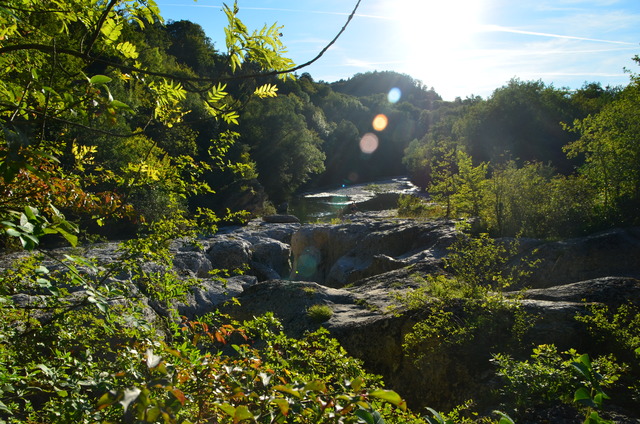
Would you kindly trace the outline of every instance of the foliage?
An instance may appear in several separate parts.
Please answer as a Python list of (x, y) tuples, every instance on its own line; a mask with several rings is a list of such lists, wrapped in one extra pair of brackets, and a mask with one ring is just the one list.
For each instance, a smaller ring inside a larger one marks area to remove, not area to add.
[[(224, 143), (233, 143), (233, 132), (228, 127), (238, 124), (238, 102), (225, 89), (226, 68), (222, 66), (206, 77), (196, 77), (187, 63), (199, 68), (205, 63), (220, 63), (213, 49), (193, 25), (175, 24), (169, 29), (164, 28), (154, 1), (142, 3), (126, 0), (97, 3), (80, 0), (72, 4), (61, 3), (43, 4), (13, 0), (3, 5), (2, 16), (0, 107), (0, 173), (3, 201), (0, 206), (3, 233), (18, 237), (19, 215), (26, 207), (37, 208), (44, 224), (62, 217), (53, 208), (83, 219), (83, 226), (114, 224), (114, 220), (128, 219), (136, 224), (174, 214), (176, 210), (187, 213), (187, 199), (193, 196), (213, 191), (203, 177), (213, 164), (234, 168), (233, 164), (222, 160)], [(293, 65), (283, 54), (277, 26), (250, 33), (237, 17), (238, 7), (224, 8), (229, 22), (228, 43), (231, 71), (238, 69), (247, 61), (262, 71), (284, 72)], [(195, 58), (169, 56), (180, 37), (189, 37), (202, 48)], [(215, 131), (191, 125), (192, 131), (179, 129), (196, 113), (201, 120), (220, 121), (225, 128), (209, 124)], [(265, 84), (245, 95), (259, 97), (275, 96), (277, 88), (272, 84)], [(171, 145), (172, 134), (188, 135), (185, 151)], [(68, 228), (50, 223), (45, 227), (67, 238)], [(200, 152), (194, 151), (195, 143), (201, 144)]]
[(427, 216), (430, 210), (430, 206), (426, 203), (419, 197), (408, 194), (401, 194), (398, 199), (398, 215), (402, 217), (414, 217), (414, 218)]
[(607, 346), (607, 350), (614, 353), (630, 365), (630, 373), (621, 379), (631, 390), (632, 402), (636, 402), (640, 397), (640, 384), (639, 380), (640, 370), (640, 311), (637, 305), (629, 303), (620, 305), (617, 309), (612, 310), (605, 305), (588, 305), (588, 314), (580, 314), (576, 316), (577, 320), (585, 324), (595, 341), (602, 346)]
[(635, 350), (640, 347), (640, 308), (636, 305), (630, 304), (623, 304), (613, 311), (605, 305), (588, 305), (589, 314), (581, 314), (576, 316), (577, 320), (586, 324), (591, 334), (600, 342), (607, 345), (611, 349), (620, 355), (624, 355), (628, 358), (632, 358)]
[(261, 182), (272, 200), (278, 204), (288, 199), (294, 191), (315, 174), (321, 173), (324, 169), (325, 156), (321, 149), (322, 140), (318, 134), (307, 125), (303, 111), (305, 105), (303, 100), (292, 94), (275, 98), (270, 98), (263, 101), (250, 103), (247, 107), (242, 128), (243, 139), (251, 148)]
[[(633, 118), (637, 103), (637, 84), (635, 80), (624, 90), (613, 88), (602, 89), (598, 84), (587, 84), (572, 94), (540, 83), (511, 80), (509, 84), (495, 91), (489, 99), (472, 98), (444, 105), (431, 114), (432, 121), (427, 134), (421, 139), (414, 139), (405, 151), (404, 162), (413, 181), (429, 191), (440, 204), (444, 217), (477, 216), (481, 227), (495, 236), (523, 236), (553, 238), (579, 235), (623, 222), (631, 223), (637, 208), (634, 171), (638, 168), (633, 148), (626, 145), (634, 136)], [(584, 162), (579, 174), (573, 171)], [(573, 121), (573, 126), (561, 125)]]
[(511, 240), (498, 240), (491, 238), (485, 233), (481, 233), (477, 238), (461, 234), (450, 248), (450, 252), (445, 259), (445, 268), (451, 272), (457, 280), (462, 281), (468, 285), (467, 297), (475, 297), (490, 290), (499, 294), (511, 286), (522, 288), (524, 282), (538, 262), (528, 260), (524, 258), (517, 258), (520, 246), (520, 242), (518, 238)]
[(629, 222), (633, 225), (640, 199), (640, 175), (637, 167), (640, 162), (640, 150), (636, 141), (640, 132), (638, 124), (638, 104), (640, 100), (640, 84), (635, 80), (619, 94), (616, 99), (604, 107), (599, 113), (574, 122), (571, 129), (581, 135), (580, 139), (566, 146), (566, 150), (571, 157), (584, 154), (585, 162), (580, 171), (594, 186), (598, 192), (597, 204), (601, 209), (602, 219), (609, 223), (618, 222)]
[(446, 350), (450, 353), (452, 349), (463, 353), (465, 346), (484, 344), (504, 348), (510, 345), (517, 345), (534, 321), (534, 317), (525, 313), (516, 298), (508, 299), (504, 298), (502, 291), (513, 285), (520, 285), (522, 278), (526, 277), (535, 263), (523, 259), (521, 264), (512, 261), (518, 250), (518, 242), (505, 243), (490, 239), (485, 233), (476, 238), (462, 236), (451, 246), (449, 255), (445, 259), (446, 269), (453, 274), (449, 277), (442, 275), (428, 275), (423, 278), (417, 276), (419, 287), (396, 297), (404, 307), (422, 313), (422, 317), (404, 337), (403, 350), (410, 354), (417, 366), (429, 364), (431, 357)]
[[(3, 417), (13, 422), (41, 419), (50, 422), (106, 422), (135, 420), (142, 422), (236, 422), (242, 419), (258, 422), (357, 422), (362, 409), (373, 412), (372, 407), (384, 414), (402, 414), (405, 407), (399, 396), (390, 391), (374, 389), (380, 378), (365, 373), (359, 362), (346, 356), (336, 341), (328, 338), (326, 331), (316, 332), (301, 340), (290, 339), (282, 334), (279, 323), (272, 317), (263, 317), (240, 326), (219, 315), (213, 315), (198, 321), (183, 320), (181, 324), (169, 322), (169, 337), (164, 339), (144, 320), (133, 303), (126, 307), (126, 303), (105, 309), (99, 315), (84, 307), (70, 309), (55, 321), (31, 320), (32, 328), (11, 328), (15, 319), (29, 323), (19, 316), (27, 311), (5, 305), (2, 322), (3, 336), (13, 339), (11, 344), (3, 343), (1, 376), (4, 382), (0, 400)], [(382, 406), (385, 401), (402, 409), (396, 412)]]
[(517, 361), (505, 354), (495, 354), (493, 360), (498, 367), (498, 375), (502, 377), (504, 384), (500, 391), (504, 400), (522, 413), (526, 408), (541, 405), (548, 405), (560, 401), (567, 403), (575, 402), (585, 407), (587, 422), (600, 422), (598, 415), (594, 410), (602, 407), (602, 403), (606, 396), (602, 390), (615, 383), (626, 370), (626, 366), (617, 364), (612, 356), (602, 356), (592, 363), (587, 354), (578, 354), (575, 350), (559, 353), (554, 345), (541, 345), (533, 349), (531, 360)]

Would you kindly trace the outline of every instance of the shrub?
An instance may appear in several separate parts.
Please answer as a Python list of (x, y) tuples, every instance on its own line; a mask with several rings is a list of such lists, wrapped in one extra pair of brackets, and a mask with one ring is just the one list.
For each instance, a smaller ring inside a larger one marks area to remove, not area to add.
[(412, 195), (401, 194), (398, 200), (398, 215), (402, 217), (426, 217), (430, 215), (431, 206), (426, 203), (420, 198)]
[[(520, 412), (528, 408), (543, 405), (550, 405), (558, 402), (569, 403), (576, 402), (580, 405), (586, 405), (585, 412), (590, 415), (593, 408), (602, 406), (602, 401), (605, 397), (603, 390), (616, 382), (627, 367), (616, 363), (615, 359), (612, 355), (602, 356), (591, 362), (587, 355), (580, 355), (573, 349), (560, 353), (554, 345), (540, 345), (533, 350), (530, 360), (518, 361), (508, 355), (498, 354), (493, 355), (493, 362), (498, 366), (498, 374), (504, 382), (500, 392), (505, 402)], [(587, 402), (588, 397), (591, 401)]]

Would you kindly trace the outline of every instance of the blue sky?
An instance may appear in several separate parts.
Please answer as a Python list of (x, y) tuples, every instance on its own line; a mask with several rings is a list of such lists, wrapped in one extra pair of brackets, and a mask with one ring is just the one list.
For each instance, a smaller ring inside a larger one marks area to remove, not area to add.
[[(640, 69), (632, 59), (640, 50), (640, 0), (538, 0), (534, 2), (506, 0), (362, 0), (356, 16), (340, 39), (318, 62), (300, 72), (309, 72), (315, 79), (330, 82), (348, 78), (359, 72), (391, 70), (407, 74), (433, 88), (446, 100), (474, 95), (486, 97), (514, 77), (523, 80), (541, 80), (558, 88), (579, 88), (586, 82), (601, 82), (603, 86), (628, 84), (629, 75), (624, 68), (640, 74)], [(282, 39), (288, 49), (288, 55), (297, 65), (310, 60), (338, 33), (357, 0), (238, 0), (239, 16), (250, 29), (259, 29), (266, 24), (277, 23), (284, 26)], [(176, 20), (186, 19), (200, 24), (219, 50), (224, 50), (224, 26), (227, 20), (221, 10), (222, 0), (156, 0), (164, 18)]]

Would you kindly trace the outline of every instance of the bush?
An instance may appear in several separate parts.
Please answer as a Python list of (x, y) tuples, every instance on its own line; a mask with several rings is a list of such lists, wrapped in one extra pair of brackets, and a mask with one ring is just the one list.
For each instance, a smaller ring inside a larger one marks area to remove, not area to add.
[[(590, 415), (593, 408), (600, 408), (605, 397), (603, 390), (615, 383), (627, 367), (616, 363), (615, 358), (610, 355), (598, 357), (592, 364), (587, 355), (580, 355), (573, 349), (560, 353), (554, 345), (540, 345), (534, 349), (530, 360), (518, 361), (508, 355), (498, 354), (493, 355), (493, 361), (498, 367), (498, 375), (502, 377), (503, 385), (500, 391), (505, 403), (520, 412), (528, 408), (544, 405), (548, 406), (560, 402), (569, 404), (575, 402), (579, 405), (586, 405), (585, 412)], [(585, 402), (588, 397), (591, 401)]]
[(398, 215), (402, 217), (426, 217), (430, 215), (433, 206), (426, 203), (420, 198), (412, 195), (401, 194), (398, 200)]

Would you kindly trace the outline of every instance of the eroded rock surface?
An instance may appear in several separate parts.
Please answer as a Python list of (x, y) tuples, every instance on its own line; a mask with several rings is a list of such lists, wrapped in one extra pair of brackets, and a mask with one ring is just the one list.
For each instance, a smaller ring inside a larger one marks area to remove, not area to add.
[(314, 281), (330, 287), (342, 287), (368, 277), (415, 264), (424, 257), (441, 258), (446, 254), (446, 249), (455, 239), (455, 224), (450, 221), (441, 221), (431, 222), (401, 219), (376, 220), (355, 218), (352, 222), (335, 225), (326, 224), (302, 226), (292, 237), (291, 248), (293, 263), (291, 279)]
[[(428, 222), (353, 214), (350, 221), (335, 225), (323, 224), (308, 225), (255, 221), (245, 227), (224, 228), (217, 236), (193, 242), (175, 241), (171, 247), (179, 275), (199, 281), (185, 301), (173, 303), (180, 314), (195, 317), (220, 308), (239, 319), (247, 319), (272, 311), (282, 322), (286, 332), (295, 337), (324, 325), (350, 354), (363, 360), (370, 371), (382, 374), (388, 386), (405, 396), (414, 407), (428, 405), (444, 410), (487, 390), (496, 376), (489, 359), (500, 340), (485, 340), (465, 351), (449, 350), (432, 357), (426, 365), (417, 369), (411, 353), (403, 350), (404, 337), (423, 316), (420, 311), (407, 312), (398, 304), (398, 296), (419, 285), (420, 276), (443, 273), (443, 259), (456, 236), (455, 224), (450, 221)], [(526, 284), (532, 288), (522, 295), (522, 308), (534, 319), (524, 341), (527, 346), (553, 342), (559, 350), (588, 348), (586, 328), (574, 319), (575, 313), (585, 313), (587, 303), (600, 303), (615, 307), (625, 303), (640, 303), (640, 228), (613, 230), (560, 242), (526, 241), (523, 245), (532, 258), (540, 259), (540, 265)], [(73, 252), (95, 258), (98, 266), (105, 266), (117, 257), (117, 244), (107, 243), (83, 249), (61, 249), (57, 253)], [(318, 322), (307, 312), (312, 305), (327, 305), (333, 313), (325, 322)], [(225, 284), (210, 275), (210, 270), (221, 269), (243, 269), (243, 273), (226, 278)], [(42, 301), (35, 292), (15, 295), (17, 305)], [(232, 297), (240, 298), (240, 306), (222, 306)], [(132, 277), (123, 272), (110, 278), (125, 281)], [(10, 266), (10, 257), (0, 259), (0, 267)], [(163, 313), (150, 303), (149, 315)], [(150, 270), (161, 270), (155, 263), (144, 264)]]

